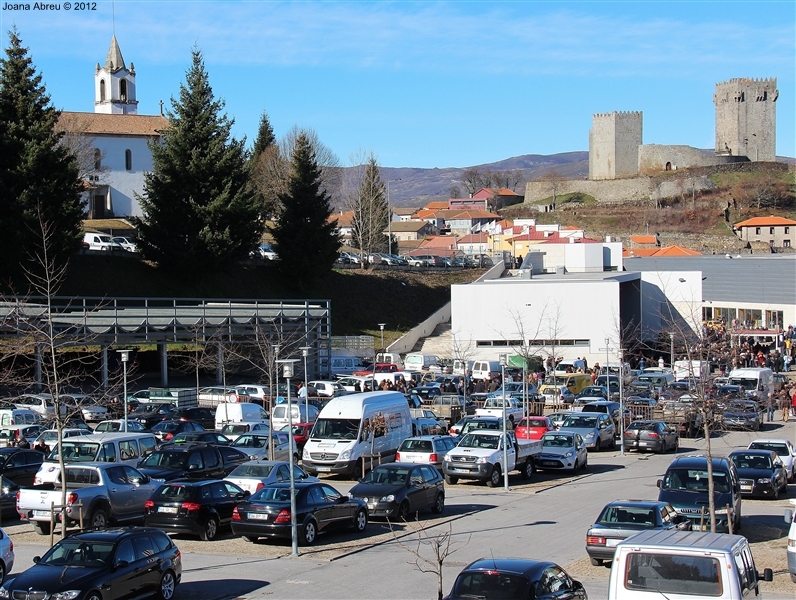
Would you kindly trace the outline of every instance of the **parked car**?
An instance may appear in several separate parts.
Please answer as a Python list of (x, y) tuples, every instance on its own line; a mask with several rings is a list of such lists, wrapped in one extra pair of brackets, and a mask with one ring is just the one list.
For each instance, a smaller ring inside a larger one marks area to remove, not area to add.
[(646, 451), (664, 453), (671, 449), (676, 454), (679, 444), (679, 437), (677, 431), (664, 422), (655, 420), (635, 420), (623, 431), (625, 448), (629, 450), (634, 449), (641, 451)]
[(748, 448), (753, 449), (774, 450), (782, 461), (788, 476), (789, 483), (793, 483), (795, 478), (796, 470), (796, 448), (791, 440), (787, 439), (757, 439), (749, 444)]
[[(300, 482), (295, 484), (296, 493), (295, 497), (296, 517), (299, 533), (299, 543), (303, 545), (311, 545), (315, 543), (318, 533), (337, 528), (352, 528), (359, 533), (363, 533), (367, 527), (368, 515), (366, 504), (361, 500), (343, 495), (329, 484), (321, 482)], [(240, 503), (233, 511), (232, 522), (232, 533), (246, 540), (253, 542), (262, 537), (275, 538), (292, 538), (290, 483), (277, 483), (266, 487)]]
[[(35, 476), (44, 460), (45, 456), (42, 452), (35, 450), (9, 447), (0, 449), (0, 475), (4, 481), (11, 481), (20, 486), (29, 486), (33, 485)], [(0, 553), (0, 560), (2, 559), (1, 552)]]
[(356, 484), (349, 493), (352, 497), (360, 499), (366, 503), (371, 517), (385, 517), (407, 521), (414, 514), (422, 510), (429, 509), (437, 515), (443, 512), (445, 499), (444, 480), (438, 469), (428, 465), (416, 465), (408, 463), (390, 463), (377, 466)]
[[(253, 460), (242, 464), (235, 468), (224, 480), (231, 482), (250, 493), (254, 493), (271, 484), (290, 481), (290, 466), (288, 461)], [(319, 481), (316, 477), (311, 476), (294, 463), (293, 468), (294, 482), (311, 481)]]
[(92, 232), (85, 232), (83, 240), (84, 248), (86, 244), (89, 250), (95, 250), (107, 252), (119, 251), (123, 251), (123, 248), (117, 243), (113, 241), (110, 235)]
[(11, 571), (14, 565), (15, 558), (13, 542), (4, 530), (0, 529), (0, 585), (4, 582), (7, 574)]
[(590, 385), (583, 388), (576, 396), (576, 398), (597, 398), (608, 399), (608, 393), (607, 389), (603, 386)]
[[(310, 435), (314, 423), (303, 423), (294, 423), (292, 427), (293, 440), (299, 452), (301, 451)], [(290, 425), (286, 425), (279, 430), (285, 432), (290, 432)]]
[(426, 255), (419, 255), (417, 256), (405, 256), (408, 266), (417, 267), (429, 267), (434, 266), (434, 260), (432, 256)]
[(401, 443), (395, 457), (395, 462), (427, 464), (434, 466), (441, 471), (444, 457), (447, 452), (456, 446), (456, 442), (450, 435), (425, 435), (407, 438)]
[(762, 421), (761, 413), (758, 403), (752, 399), (747, 401), (732, 401), (725, 409), (722, 416), (722, 422), (725, 428), (730, 429), (735, 429), (759, 431), (761, 427)]
[(184, 431), (173, 436), (170, 441), (161, 444), (161, 448), (174, 444), (199, 443), (211, 444), (223, 446), (231, 445), (232, 440), (225, 435), (211, 431)]
[[(230, 447), (246, 454), (250, 460), (263, 459), (268, 459), (269, 449), (269, 432), (265, 431), (261, 433), (244, 434), (235, 439)], [(289, 460), (289, 455), (291, 446), (290, 441), (290, 436), (288, 432), (278, 431), (280, 432), (272, 432), (271, 436), (274, 440), (274, 460)], [(294, 463), (298, 463), (299, 454), (294, 441), (292, 445), (295, 458)]]
[[(462, 427), (459, 435), (462, 436), (472, 431), (479, 429), (502, 430), (502, 419), (498, 417), (475, 416)], [(507, 429), (511, 430), (513, 426), (509, 423), (507, 423)]]
[(474, 419), (476, 416), (464, 416), (455, 424), (450, 427), (449, 432), (452, 436), (461, 436), (461, 431), (465, 424)]
[(610, 567), (616, 545), (621, 541), (643, 530), (650, 529), (675, 529), (681, 522), (685, 528), (687, 520), (677, 515), (675, 510), (668, 502), (636, 500), (617, 500), (609, 503), (602, 509), (596, 521), (588, 530), (586, 536), (586, 549), (592, 565), (597, 566), (605, 564)]
[(45, 429), (44, 425), (37, 424), (29, 425), (24, 424), (20, 425), (11, 425), (0, 429), (0, 447), (14, 447), (21, 443), (26, 443), (31, 446), (33, 442)]
[(564, 421), (573, 412), (569, 411), (561, 411), (559, 412), (551, 413), (546, 416), (550, 419), (552, 424), (557, 430), (560, 429)]
[(249, 497), (250, 493), (228, 481), (205, 480), (201, 481), (183, 481), (166, 483), (158, 488), (144, 506), (144, 524), (171, 533), (187, 533), (199, 536), (201, 540), (208, 541), (216, 538), (220, 529), (228, 527), (231, 522), (233, 510), (238, 503)]
[(40, 558), (34, 558), (34, 565), (0, 587), (0, 599), (32, 598), (31, 590), (37, 590), (37, 597), (67, 600), (107, 600), (155, 595), (161, 600), (171, 600), (182, 575), (181, 552), (166, 534), (154, 528), (136, 527), (111, 529), (79, 533), (60, 540)]
[(574, 394), (565, 386), (543, 386), (539, 389), (544, 399), (544, 402), (548, 404), (562, 404), (574, 402), (575, 398)]
[[(108, 432), (124, 432), (125, 428), (124, 427), (125, 423), (124, 419), (114, 419), (100, 422), (93, 431), (97, 433)], [(146, 427), (137, 420), (127, 419), (127, 432), (141, 432), (146, 431)]]
[(552, 431), (546, 433), (541, 437), (542, 451), (536, 459), (534, 467), (544, 470), (570, 470), (575, 471), (580, 468), (585, 469), (588, 464), (588, 452), (584, 441), (579, 433), (567, 431)]
[(614, 423), (609, 414), (603, 413), (584, 413), (570, 413), (562, 423), (560, 431), (573, 431), (579, 433), (583, 438), (588, 449), (592, 449), (599, 450), (603, 448), (608, 448), (613, 449), (615, 446), (615, 428)]
[(60, 394), (60, 401), (65, 404), (79, 408), (83, 419), (87, 422), (98, 422), (108, 418), (108, 409), (104, 406), (97, 404), (96, 400), (87, 395), (81, 394)]
[[(316, 392), (316, 396), (329, 398), (342, 396), (350, 393), (345, 388), (336, 381), (315, 380), (308, 383), (308, 388), (314, 388)], [(303, 400), (299, 401), (303, 404)]]
[(582, 583), (574, 580), (560, 567), (552, 562), (515, 558), (497, 558), (490, 556), (473, 561), (458, 574), (450, 593), (443, 600), (490, 599), (523, 600), (532, 598), (536, 600), (589, 600)]
[(184, 421), (192, 421), (197, 423), (205, 429), (210, 430), (215, 429), (215, 419), (216, 413), (215, 409), (208, 407), (190, 407), (186, 408), (178, 408), (170, 412), (169, 418)]
[(122, 247), (126, 251), (136, 253), (140, 251), (135, 241), (130, 238), (122, 236), (111, 237), (111, 242), (115, 243)]
[(210, 479), (222, 479), (238, 465), (248, 460), (248, 456), (242, 452), (230, 447), (188, 444), (175, 444), (155, 451), (138, 463), (139, 470), (152, 478), (168, 481), (180, 478), (193, 480)]
[(777, 500), (781, 493), (787, 493), (788, 478), (782, 461), (774, 451), (768, 450), (751, 450), (747, 449), (735, 451), (729, 454), (729, 458), (737, 468), (740, 484), (741, 495), (752, 497), (765, 497)]
[(169, 413), (175, 409), (175, 405), (171, 403), (161, 403), (150, 403), (142, 404), (128, 415), (128, 418), (137, 420), (148, 429), (168, 417)]
[(231, 437), (236, 437), (251, 432), (258, 432), (267, 435), (270, 430), (268, 423), (252, 422), (237, 422), (235, 423), (228, 423), (221, 428), (221, 433), (226, 436)]
[(204, 431), (202, 426), (192, 421), (183, 421), (172, 419), (166, 419), (155, 424), (151, 427), (151, 431), (161, 443), (171, 441), (175, 435), (185, 432)]
[(549, 418), (545, 416), (531, 416), (520, 419), (515, 429), (515, 434), (518, 439), (523, 440), (539, 440), (546, 432), (556, 430)]

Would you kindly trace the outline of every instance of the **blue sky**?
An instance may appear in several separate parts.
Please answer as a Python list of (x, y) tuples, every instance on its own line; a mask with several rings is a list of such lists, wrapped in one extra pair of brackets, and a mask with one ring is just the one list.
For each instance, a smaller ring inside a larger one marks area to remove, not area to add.
[(235, 119), (234, 135), (254, 140), (261, 111), (267, 111), (278, 137), (295, 125), (313, 129), (345, 166), (360, 151), (373, 151), (384, 167), (465, 167), (522, 155), (587, 150), (592, 113), (640, 109), (644, 114), (644, 143), (684, 144), (702, 148), (714, 147), (714, 110), (712, 99), (716, 82), (736, 77), (777, 77), (780, 94), (777, 103), (777, 154), (795, 157), (796, 2), (776, 2), (283, 2), (161, 1), (96, 2), (96, 10), (47, 11), (1, 10), (4, 48), (8, 44), (6, 32), (15, 24), (58, 109), (92, 112), (94, 66), (104, 62), (114, 28), (126, 63), (135, 63), (140, 114), (158, 114), (159, 103), (177, 95), (195, 45), (202, 50), (215, 94), (225, 100), (227, 113)]

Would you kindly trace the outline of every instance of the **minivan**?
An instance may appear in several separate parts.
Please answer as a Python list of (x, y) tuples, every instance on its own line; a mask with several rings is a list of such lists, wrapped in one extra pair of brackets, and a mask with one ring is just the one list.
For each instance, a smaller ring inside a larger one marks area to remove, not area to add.
[(473, 362), (472, 371), (472, 380), (481, 380), (488, 381), (501, 374), (501, 365), (499, 361), (494, 361), (478, 360)]
[(216, 406), (215, 423), (215, 430), (221, 430), (223, 426), (229, 423), (244, 422), (258, 422), (268, 424), (269, 420), (268, 415), (262, 407), (256, 403), (244, 402), (240, 403), (236, 402), (221, 402)]
[(566, 386), (569, 391), (576, 395), (586, 387), (592, 385), (591, 379), (590, 375), (582, 373), (555, 373), (554, 375), (545, 377), (544, 381), (544, 385), (549, 385)]
[(289, 423), (288, 416), (288, 406), (290, 406), (290, 416), (293, 424), (302, 423), (312, 423), (316, 421), (319, 411), (317, 407), (311, 404), (300, 401), (297, 403), (285, 404), (279, 404), (273, 407), (271, 418), (271, 426), (276, 432)]
[[(60, 450), (63, 454), (64, 463), (95, 462), (109, 462), (124, 463), (135, 467), (140, 459), (155, 450), (157, 446), (157, 440), (153, 433), (105, 433), (77, 436), (62, 440)], [(34, 484), (56, 482), (59, 471), (59, 447), (55, 447), (46, 458), (35, 478)]]
[[(659, 490), (658, 500), (668, 502), (673, 506), (678, 514), (685, 516), (691, 521), (693, 531), (710, 531), (707, 461), (707, 457), (690, 455), (677, 457), (669, 465), (663, 479), (656, 481)], [(716, 513), (716, 530), (722, 532), (738, 532), (741, 527), (741, 494), (739, 477), (734, 463), (726, 457), (712, 457), (712, 468)]]
[(436, 355), (417, 353), (411, 353), (406, 355), (404, 362), (406, 370), (419, 371), (426, 371), (437, 365), (438, 359)]
[(359, 370), (364, 368), (359, 357), (353, 356), (332, 356), (330, 360), (330, 368), (331, 376), (344, 375), (350, 375)]
[(0, 427), (7, 427), (12, 425), (29, 424), (34, 424), (39, 422), (40, 416), (37, 412), (29, 409), (13, 408), (4, 408), (0, 410)]
[(608, 594), (609, 600), (641, 600), (664, 598), (715, 598), (721, 600), (739, 600), (759, 596), (758, 584), (761, 580), (769, 582), (773, 580), (773, 571), (769, 567), (761, 574), (757, 571), (748, 541), (744, 536), (726, 534), (688, 531), (647, 529), (627, 538), (617, 545), (611, 565)]
[(113, 242), (110, 235), (90, 232), (88, 232), (84, 234), (83, 243), (87, 246), (89, 250), (109, 251), (120, 250), (124, 250), (120, 244)]

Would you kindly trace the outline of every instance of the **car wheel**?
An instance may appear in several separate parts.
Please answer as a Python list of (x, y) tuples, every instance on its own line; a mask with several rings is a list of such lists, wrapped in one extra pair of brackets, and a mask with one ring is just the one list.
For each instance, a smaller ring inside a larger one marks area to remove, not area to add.
[(108, 523), (107, 515), (104, 509), (100, 508), (96, 508), (92, 514), (89, 522), (91, 528), (97, 530), (106, 528)]
[(85, 597), (85, 600), (102, 600), (101, 595), (95, 592), (92, 592)]
[(49, 535), (51, 528), (51, 524), (48, 522), (33, 521), (33, 527), (35, 532), (40, 535)]
[(399, 506), (397, 513), (397, 518), (403, 521), (407, 521), (409, 516), (409, 504), (405, 499)]
[(437, 496), (434, 504), (432, 508), (432, 513), (437, 514), (441, 514), (444, 509), (444, 495), (441, 493), (437, 495)]
[(353, 471), (353, 477), (355, 481), (357, 481), (363, 477), (363, 472), (361, 462), (362, 461), (358, 460), (355, 465)]
[(525, 480), (529, 480), (532, 478), (534, 469), (532, 460), (530, 458), (523, 464), (521, 472), (521, 477)]
[(208, 519), (204, 527), (200, 533), (200, 539), (203, 541), (211, 541), (215, 539), (218, 533), (218, 529), (219, 525), (218, 520), (212, 516), (208, 518)]
[(368, 520), (367, 513), (364, 509), (360, 509), (356, 514), (354, 522), (354, 527), (356, 531), (360, 533), (365, 531), (367, 524)]
[(616, 446), (616, 438), (612, 436), (610, 444), (609, 449), (614, 450), (615, 450)]
[(317, 526), (314, 520), (309, 520), (302, 529), (301, 541), (303, 545), (307, 546), (311, 545), (315, 542), (317, 535)]
[(0, 562), (0, 583), (2, 583), (5, 579), (7, 573), (6, 572), (6, 568), (5, 564), (1, 561)]
[(585, 470), (587, 468), (588, 464), (588, 453), (584, 458), (583, 465), (582, 463), (582, 468)]
[(294, 465), (298, 465), (300, 458), (299, 454), (295, 453), (294, 453), (293, 457), (293, 461)]
[(601, 559), (591, 558), (590, 557), (590, 562), (592, 566), (601, 566), (603, 565), (603, 561)]
[(241, 536), (243, 540), (248, 542), (253, 543), (257, 542), (259, 538), (256, 536), (243, 535), (245, 536)]
[(157, 597), (160, 600), (171, 600), (174, 595), (176, 587), (176, 581), (173, 571), (168, 570), (161, 576), (160, 584), (158, 588)]
[(459, 482), (459, 478), (448, 475), (445, 475), (445, 482), (450, 485), (455, 485)]
[(488, 487), (492, 487), (492, 488), (496, 487), (500, 484), (501, 474), (501, 469), (500, 465), (494, 465), (489, 478), (487, 482)]

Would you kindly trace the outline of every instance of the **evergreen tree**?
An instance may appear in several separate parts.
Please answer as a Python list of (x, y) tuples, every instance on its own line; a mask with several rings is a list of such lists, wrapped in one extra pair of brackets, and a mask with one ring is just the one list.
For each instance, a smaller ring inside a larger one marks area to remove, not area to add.
[(274, 133), (266, 112), (262, 112), (258, 132), (250, 158), (250, 177), (249, 184), (261, 209), (265, 221), (275, 212), (278, 205), (278, 196), (284, 185), (287, 160), (281, 155)]
[(218, 270), (246, 256), (259, 243), (264, 227), (260, 207), (248, 183), (247, 155), (242, 141), (235, 140), (230, 133), (234, 121), (221, 114), (224, 104), (222, 100), (215, 100), (200, 50), (192, 50), (192, 65), (186, 75), (186, 83), (180, 87), (179, 101), (172, 98), (172, 111), (167, 115), (170, 125), (160, 143), (152, 144), (153, 170), (145, 175), (144, 196), (139, 198), (143, 215), (137, 222), (143, 256), (171, 270), (178, 270), (185, 275), (195, 275), (208, 270)]
[[(375, 252), (386, 252), (388, 248), (388, 239), (384, 233), (388, 226), (389, 212), (386, 199), (385, 186), (381, 178), (378, 164), (375, 156), (371, 154), (364, 165), (360, 167), (361, 173), (360, 180), (351, 198), (350, 205), (354, 213), (352, 224), (352, 239), (365, 256)], [(364, 269), (365, 261), (361, 264)]]
[(332, 210), (329, 196), (321, 187), (321, 169), (317, 163), (315, 153), (307, 135), (301, 133), (298, 137), (292, 154), (291, 171), (287, 192), (280, 194), (281, 210), (276, 225), (270, 229), (274, 239), (274, 248), (280, 258), (280, 271), (287, 284), (299, 290), (305, 289), (308, 283), (328, 274), (338, 256), (340, 240), (336, 221), (331, 220)]
[(44, 85), (18, 35), (17, 29), (9, 32), (10, 44), (0, 62), (0, 191), (0, 275), (4, 278), (19, 273), (20, 269), (38, 271), (45, 241), (41, 232), (45, 226), (50, 232), (47, 241), (49, 258), (63, 265), (80, 246), (84, 209), (80, 195), (81, 188), (76, 158), (59, 141), (62, 134), (55, 131), (60, 112), (53, 107)]
[(263, 112), (260, 119), (257, 138), (256, 138), (252, 152), (252, 158), (255, 162), (259, 156), (268, 148), (272, 146), (276, 143), (276, 140), (273, 129), (270, 123), (267, 113)]

